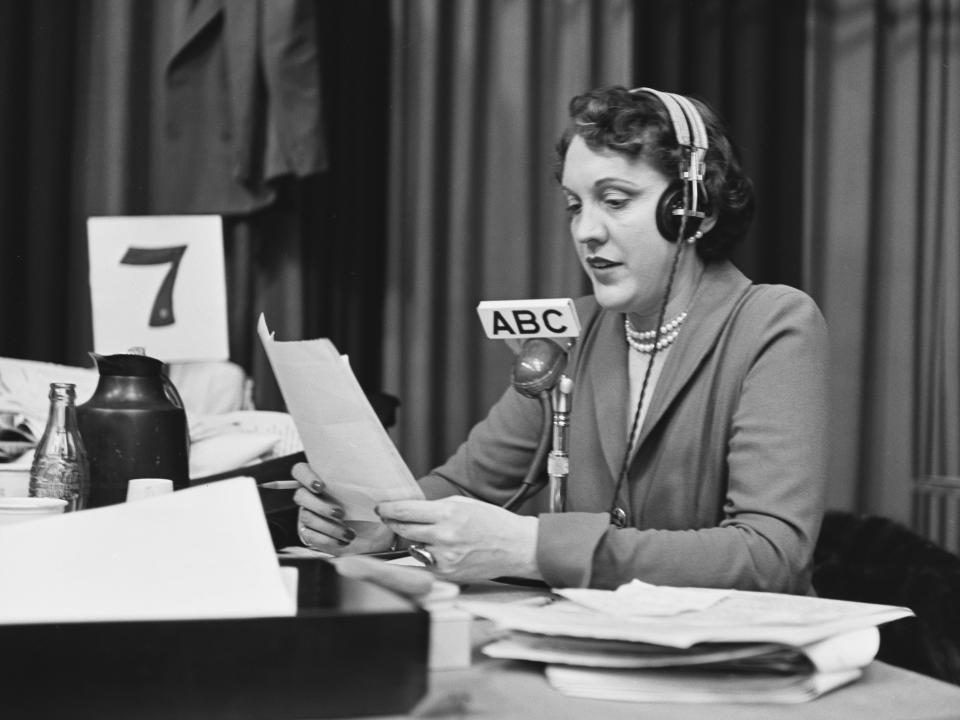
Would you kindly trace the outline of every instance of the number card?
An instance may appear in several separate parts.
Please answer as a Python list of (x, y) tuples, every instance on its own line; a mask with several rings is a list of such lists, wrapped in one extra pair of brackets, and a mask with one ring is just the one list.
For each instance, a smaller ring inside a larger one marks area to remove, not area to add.
[(133, 346), (143, 346), (148, 355), (166, 362), (228, 359), (229, 354), (222, 224), (220, 216), (158, 216), (90, 217), (87, 222), (94, 349), (99, 354), (125, 353)]

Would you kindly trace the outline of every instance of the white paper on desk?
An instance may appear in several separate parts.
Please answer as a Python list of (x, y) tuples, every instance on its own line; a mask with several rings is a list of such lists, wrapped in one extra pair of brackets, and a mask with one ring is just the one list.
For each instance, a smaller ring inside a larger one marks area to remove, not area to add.
[(296, 613), (296, 596), (288, 592), (272, 543), (254, 479), (243, 477), (207, 484), (139, 501), (38, 519), (0, 528), (0, 624), (290, 616)]
[(293, 417), (311, 467), (323, 480), (330, 495), (343, 505), (347, 520), (380, 522), (373, 508), (381, 501), (424, 498), (423, 493), (367, 399), (349, 365), (328, 339), (276, 342), (261, 313), (258, 324), (258, 333), (272, 367), (289, 412)]
[[(789, 704), (806, 702), (860, 678), (863, 669), (873, 660), (879, 647), (879, 631), (875, 626), (843, 633), (794, 650), (809, 660), (807, 665), (798, 665), (795, 671), (763, 672), (764, 655), (757, 656), (750, 672), (749, 665), (738, 667), (738, 659), (733, 658), (728, 665), (702, 669), (692, 663), (685, 667), (681, 662), (658, 668), (655, 663), (645, 666), (605, 664), (610, 656), (597, 655), (597, 662), (590, 666), (586, 663), (552, 659), (546, 670), (547, 679), (555, 688), (569, 695), (600, 699), (639, 702), (702, 703), (780, 703)], [(536, 659), (517, 654), (507, 656), (517, 659)]]
[(561, 600), (542, 607), (530, 607), (471, 601), (463, 602), (462, 607), (472, 614), (487, 618), (507, 629), (540, 634), (642, 642), (678, 648), (687, 648), (701, 642), (773, 642), (796, 646), (807, 645), (848, 631), (875, 626), (914, 615), (910, 609), (903, 607), (764, 592), (731, 591), (729, 596), (706, 608), (672, 616), (645, 617), (616, 615), (594, 610), (567, 600)]
[(679, 703), (713, 704), (718, 703), (733, 703), (794, 704), (807, 702), (859, 678), (863, 671), (855, 669), (824, 673), (818, 672), (804, 675), (727, 673), (708, 670), (673, 668), (661, 670), (615, 670), (551, 665), (546, 668), (546, 676), (551, 685), (564, 694), (579, 697), (630, 702)]
[(483, 647), (483, 653), (491, 657), (616, 670), (667, 668), (692, 668), (705, 665), (731, 672), (757, 671), (807, 673), (813, 670), (820, 672), (841, 672), (865, 667), (874, 659), (879, 648), (879, 630), (874, 626), (842, 633), (808, 645), (793, 647), (777, 643), (702, 643), (689, 648), (672, 648), (660, 645), (616, 640), (603, 640), (522, 633), (512, 633)]
[(659, 586), (634, 580), (611, 591), (586, 588), (576, 588), (558, 589), (556, 593), (578, 604), (607, 614), (628, 617), (644, 617), (665, 616), (706, 609), (731, 594), (732, 590), (707, 588)]

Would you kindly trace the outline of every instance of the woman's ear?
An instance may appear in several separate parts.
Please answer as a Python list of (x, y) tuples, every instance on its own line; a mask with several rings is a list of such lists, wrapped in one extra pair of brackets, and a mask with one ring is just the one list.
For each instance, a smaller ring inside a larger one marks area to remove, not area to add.
[(711, 212), (711, 214), (704, 218), (699, 227), (698, 230), (701, 235), (704, 235), (711, 231), (716, 224), (718, 217), (718, 212)]

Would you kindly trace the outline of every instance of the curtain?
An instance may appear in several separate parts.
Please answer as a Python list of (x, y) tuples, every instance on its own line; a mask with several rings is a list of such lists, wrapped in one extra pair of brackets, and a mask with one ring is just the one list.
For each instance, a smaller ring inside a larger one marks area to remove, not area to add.
[(74, 150), (73, 118), (75, 86), (77, 6), (49, 0), (28, 3), (0, 2), (0, 157), (4, 158), (0, 166), (0, 355), (62, 361), (68, 358), (77, 319), (68, 316), (68, 309), (83, 298), (84, 278), (79, 247), (67, 240), (71, 234), (71, 179), (69, 158)]
[(805, 244), (809, 248), (810, 276), (829, 323), (833, 348), (833, 444), (830, 503), (909, 522), (912, 479), (925, 474), (960, 474), (960, 387), (960, 260), (958, 256), (960, 177), (960, 4), (955, 0), (885, 0), (879, 3), (820, 0), (811, 4), (805, 174)]
[[(86, 218), (92, 215), (156, 214), (180, 211), (170, 200), (170, 188), (181, 180), (169, 161), (167, 67), (189, 7), (220, 5), (182, 0), (86, 0), (74, 2), (0, 2), (0, 137), (5, 159), (0, 171), (0, 345), (1, 355), (89, 366), (92, 336), (87, 279)], [(275, 200), (257, 211), (225, 215), (225, 249), (231, 358), (255, 378), (255, 404), (262, 409), (282, 409), (284, 404), (254, 330), (261, 311), (280, 340), (325, 336), (347, 354), (363, 387), (376, 391), (380, 376), (386, 214), (388, 6), (378, 0), (308, 1), (315, 15), (320, 71), (319, 82), (329, 153), (327, 171), (277, 182)], [(258, 0), (235, 0), (231, 7), (253, 7)]]
[(629, 83), (632, 52), (632, 8), (629, 2), (524, 2), (516, 0), (466, 0), (454, 3), (432, 0), (392, 1), (393, 41), (390, 229), (387, 287), (384, 386), (403, 402), (397, 429), (397, 445), (416, 475), (424, 472), (450, 452), (508, 383), (511, 355), (505, 344), (485, 340), (474, 309), (480, 300), (578, 295), (586, 290), (562, 220), (560, 199), (552, 179), (552, 147), (564, 123), (565, 101), (576, 92), (599, 83)]
[(800, 238), (805, 5), (799, 1), (768, 3), (757, 0), (635, 0), (460, 0), (396, 0), (391, 4), (393, 44), (390, 230), (383, 385), (403, 400), (395, 439), (417, 475), (447, 458), (508, 384), (512, 356), (505, 344), (486, 340), (474, 310), (480, 300), (577, 296), (589, 291), (571, 246), (558, 190), (552, 176), (554, 142), (565, 125), (567, 101), (575, 94), (602, 84), (644, 85), (699, 96), (717, 108), (740, 143), (744, 162), (757, 184), (759, 208), (755, 228), (734, 259), (754, 281), (804, 285)]

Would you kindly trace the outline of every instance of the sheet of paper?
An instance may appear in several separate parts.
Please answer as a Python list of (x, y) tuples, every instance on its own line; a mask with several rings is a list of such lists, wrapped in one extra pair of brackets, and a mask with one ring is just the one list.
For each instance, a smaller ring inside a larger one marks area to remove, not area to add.
[(591, 609), (568, 600), (562, 600), (539, 607), (529, 607), (470, 601), (462, 603), (463, 608), (476, 615), (490, 619), (507, 629), (541, 634), (643, 642), (685, 649), (699, 642), (776, 642), (796, 646), (807, 645), (844, 632), (878, 625), (914, 615), (908, 608), (774, 593), (731, 591), (729, 596), (706, 608), (673, 616), (645, 617), (616, 615)]
[(690, 667), (732, 662), (746, 658), (756, 658), (782, 649), (782, 645), (769, 643), (715, 643), (698, 645), (689, 649), (667, 648), (651, 644), (516, 633), (483, 646), (483, 654), (496, 658), (611, 669), (641, 669), (675, 667)]
[(557, 594), (586, 607), (613, 615), (624, 616), (664, 616), (705, 609), (715, 604), (731, 594), (731, 590), (699, 588), (659, 586), (634, 580), (612, 591), (581, 588), (557, 589)]
[(613, 670), (552, 665), (546, 669), (547, 680), (559, 691), (572, 696), (632, 702), (681, 703), (766, 703), (791, 704), (807, 702), (859, 678), (863, 672), (857, 669), (827, 673), (818, 672), (807, 675), (795, 675), (724, 673), (673, 668), (662, 670)]
[(348, 521), (378, 522), (374, 508), (380, 501), (406, 499), (423, 499), (422, 492), (366, 397), (348, 364), (329, 340), (276, 341), (261, 314), (258, 324), (258, 333), (269, 359), (289, 412), (293, 417), (311, 467), (325, 481), (329, 493), (343, 505)]
[(491, 657), (610, 669), (642, 669), (709, 665), (732, 672), (767, 670), (808, 674), (813, 669), (820, 672), (836, 672), (865, 667), (874, 659), (879, 648), (879, 630), (874, 626), (842, 633), (808, 645), (793, 647), (777, 643), (702, 643), (689, 648), (674, 648), (644, 643), (521, 633), (513, 633), (483, 647), (483, 653)]
[(296, 598), (288, 590), (274, 550), (254, 479), (241, 476), (139, 501), (61, 515), (0, 527), (0, 574), (4, 585), (0, 596), (0, 624), (290, 616), (296, 614)]

